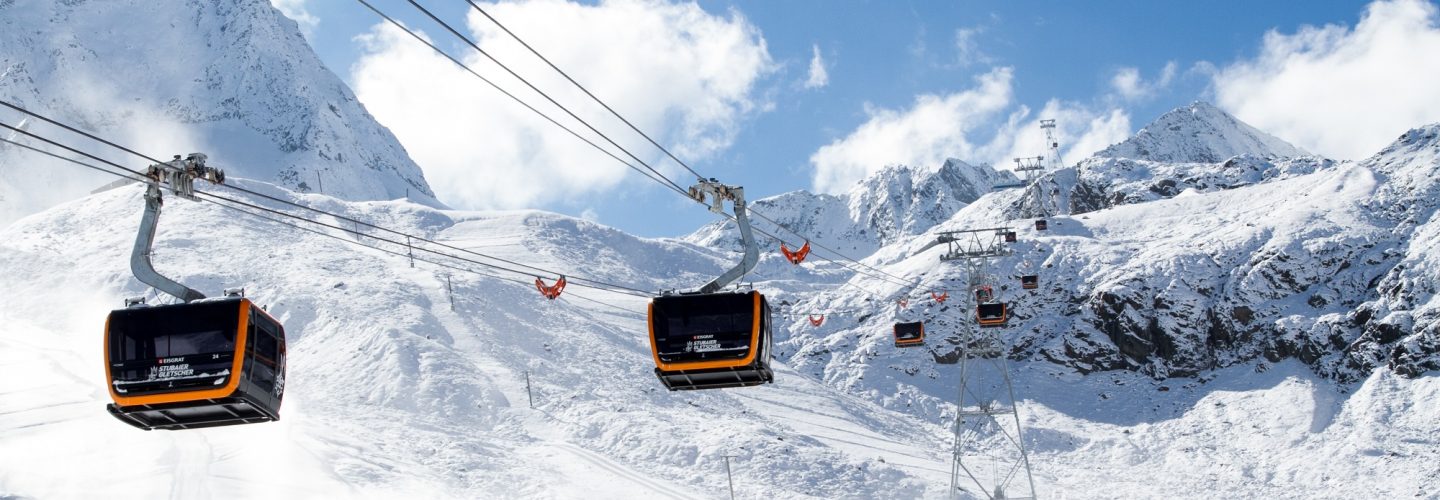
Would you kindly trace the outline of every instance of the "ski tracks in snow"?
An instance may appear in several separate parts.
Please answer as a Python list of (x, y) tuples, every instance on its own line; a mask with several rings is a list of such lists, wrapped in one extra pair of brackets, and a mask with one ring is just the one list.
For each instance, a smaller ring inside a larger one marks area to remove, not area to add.
[(561, 442), (548, 442), (547, 446), (564, 451), (586, 463), (614, 476), (635, 483), (667, 498), (684, 499), (688, 500), (700, 498), (681, 491), (666, 484), (630, 470), (627, 466), (613, 461), (603, 456), (572, 444)]
[(175, 458), (170, 496), (170, 500), (200, 500), (212, 498), (207, 484), (210, 476), (210, 467), (214, 458), (213, 447), (202, 432), (179, 432), (173, 438)]

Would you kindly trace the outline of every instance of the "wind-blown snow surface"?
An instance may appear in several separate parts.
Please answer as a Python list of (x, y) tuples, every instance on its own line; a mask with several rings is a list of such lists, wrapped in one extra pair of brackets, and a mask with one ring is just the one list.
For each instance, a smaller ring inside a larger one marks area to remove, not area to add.
[[(748, 498), (943, 498), (947, 484), (955, 366), (937, 362), (966, 313), (958, 307), (933, 308), (931, 347), (898, 351), (888, 345), (891, 304), (849, 292), (817, 293), (835, 286), (831, 275), (808, 264), (758, 287), (807, 307), (869, 309), (868, 319), (837, 314), (817, 329), (800, 317), (781, 322), (777, 383), (765, 387), (669, 394), (655, 379), (642, 324), (644, 300), (571, 287), (560, 302), (545, 302), (521, 276), (516, 283), (456, 272), (247, 217), (208, 203), (167, 203), (154, 258), (160, 270), (208, 293), (239, 284), (287, 325), (291, 349), (287, 397), (279, 423), (182, 432), (140, 432), (106, 415), (100, 329), (105, 314), (125, 297), (148, 292), (129, 276), (127, 255), (142, 202), (136, 185), (61, 205), (0, 232), (0, 442), (0, 496), (145, 498), (366, 497), (719, 498), (726, 494), (722, 456), (731, 454), (738, 496)], [(1382, 368), (1356, 382), (1338, 386), (1297, 361), (1238, 362), (1191, 378), (1163, 380), (1130, 371), (1082, 374), (1040, 359), (1014, 366), (1040, 494), (1065, 498), (1200, 497), (1434, 496), (1439, 490), (1432, 468), (1439, 456), (1433, 418), (1440, 409), (1440, 381), (1432, 374), (1403, 379)], [(593, 223), (541, 212), (449, 213), (402, 202), (347, 202), (244, 182), (248, 187), (500, 257), (643, 288), (696, 286), (731, 263), (728, 256), (680, 241), (639, 239)], [(1131, 248), (1184, 242), (1182, 235), (1162, 239), (1136, 211), (1167, 221), (1201, 208), (1234, 204), (1241, 189), (1096, 212), (1089, 221), (1060, 219), (1051, 235), (1021, 232), (1040, 264), (1124, 274), (1143, 261)], [(1024, 353), (1061, 346), (1043, 325), (1067, 321), (1075, 304), (1022, 299), (1009, 287), (1024, 326), (1012, 328)], [(928, 286), (954, 284), (960, 277), (927, 254), (905, 258), (901, 244), (883, 248), (876, 260), (891, 272), (924, 276)], [(987, 195), (940, 228), (976, 221), (1002, 209), (1010, 192)], [(1328, 192), (1338, 170), (1284, 182), (1290, 192)], [(1084, 290), (1095, 283), (1046, 269), (1046, 290)], [(331, 235), (404, 252), (364, 235), (334, 231)], [(537, 406), (529, 409), (524, 382), (528, 370)], [(451, 274), (456, 308), (451, 310), (444, 273)], [(1355, 180), (1348, 189), (1364, 193), (1375, 185)]]
[[(145, 152), (208, 153), (212, 164), (238, 177), (262, 179), (298, 190), (324, 193), (350, 200), (386, 200), (407, 197), (422, 203), (437, 203), (421, 171), (390, 132), (374, 120), (345, 85), (316, 56), (293, 21), (286, 18), (266, 0), (190, 0), (185, 2), (0, 0), (0, 98)], [(28, 153), (0, 146), (0, 222), (7, 222), (57, 200), (71, 199), (111, 179), (97, 179), (56, 163), (38, 162)], [(101, 149), (89, 141), (32, 119), (29, 130), (91, 152)], [(22, 115), (0, 107), (0, 119), (13, 126)], [(103, 154), (142, 169), (144, 160), (111, 155)]]

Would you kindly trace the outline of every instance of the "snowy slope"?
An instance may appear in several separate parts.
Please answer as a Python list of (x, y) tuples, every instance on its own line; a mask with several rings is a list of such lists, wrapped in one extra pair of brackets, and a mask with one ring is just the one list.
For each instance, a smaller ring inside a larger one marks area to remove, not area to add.
[[(421, 172), (392, 134), (373, 119), (342, 81), (319, 61), (296, 27), (266, 0), (193, 0), (185, 2), (19, 0), (0, 2), (0, 98), (143, 151), (207, 152), (213, 164), (241, 177), (261, 179), (302, 191), (318, 191), (351, 200), (386, 200), (407, 197), (422, 203), (437, 203)], [(108, 181), (0, 146), (0, 195), (8, 200), (0, 210), (0, 221), (8, 222), (37, 208), (75, 197)], [(29, 130), (98, 152), (88, 141), (31, 119)], [(105, 151), (104, 155), (139, 169), (145, 161)], [(22, 115), (0, 108), (0, 120), (13, 125)]]
[[(576, 496), (711, 498), (725, 487), (722, 455), (732, 454), (739, 493), (784, 498), (910, 498), (939, 495), (933, 470), (944, 470), (944, 426), (884, 410), (781, 368), (778, 384), (745, 390), (670, 394), (655, 380), (642, 322), (645, 300), (576, 288), (549, 304), (519, 275), (519, 284), (460, 273), (375, 252), (224, 211), (212, 204), (169, 202), (157, 245), (156, 267), (208, 293), (239, 284), (286, 324), (290, 341), (290, 379), (281, 423), (178, 433), (134, 431), (105, 414), (99, 340), (102, 317), (124, 297), (148, 292), (127, 271), (130, 230), (141, 209), (138, 185), (65, 204), (14, 224), (0, 235), (0, 287), (16, 299), (0, 304), (0, 442), (0, 494), (36, 498), (107, 496), (140, 498), (400, 496), (572, 498)], [(401, 202), (345, 202), (317, 195), (293, 195), (248, 182), (252, 187), (506, 258), (644, 288), (697, 286), (728, 263), (728, 257), (675, 241), (638, 239), (588, 222), (540, 212), (468, 213), (444, 212)], [(526, 371), (535, 386), (537, 409), (527, 408)], [(444, 273), (451, 274), (456, 310), (450, 310)], [(600, 299), (621, 309), (581, 300)], [(62, 300), (66, 313), (51, 314)]]
[[(1051, 230), (1041, 233), (1021, 221), (1014, 256), (999, 259), (989, 273), (1014, 315), (1006, 331), (1010, 357), (1023, 361), (1017, 389), (1035, 414), (1037, 462), (1064, 465), (1071, 488), (1120, 479), (1124, 482), (1100, 498), (1141, 487), (1145, 496), (1192, 496), (1202, 490), (1223, 497), (1303, 497), (1377, 493), (1387, 497), (1434, 496), (1440, 483), (1427, 461), (1437, 455), (1432, 427), (1419, 415), (1434, 414), (1440, 327), (1436, 296), (1436, 208), (1440, 193), (1440, 124), (1413, 130), (1375, 157), (1247, 186), (1204, 193), (1193, 190), (1175, 197), (1051, 219)], [(946, 368), (960, 353), (958, 329), (970, 327), (973, 311), (963, 303), (939, 305), (881, 281), (857, 278), (855, 284), (912, 300), (909, 309), (869, 306), (857, 287), (839, 288), (800, 304), (805, 309), (858, 308), (858, 314), (830, 318), (824, 328), (795, 327), (780, 350), (794, 369), (865, 395), (888, 408), (945, 419), (955, 392)], [(941, 289), (963, 298), (966, 275), (960, 266), (938, 262), (939, 249), (922, 252), (926, 237), (881, 248), (871, 259), (892, 274), (922, 277), (918, 290)], [(997, 225), (1008, 218), (1022, 193), (995, 192), (964, 208), (934, 231)], [(887, 326), (894, 321), (924, 319), (935, 340), (922, 350), (898, 351), (888, 348)], [(1017, 275), (1037, 270), (1042, 280), (1038, 291), (1020, 290)], [(1305, 463), (1307, 455), (1331, 457), (1320, 464)]]
[[(1366, 491), (1382, 476), (1405, 478), (1380, 484), (1381, 496), (1433, 496), (1438, 490), (1433, 468), (1412, 459), (1434, 456), (1433, 426), (1422, 421), (1433, 410), (1440, 328), (1436, 297), (1436, 178), (1440, 171), (1440, 124), (1407, 133), (1375, 158), (1269, 182), (1101, 210), (1076, 218), (1053, 218), (1048, 233), (1019, 224), (1021, 241), (991, 269), (992, 281), (1015, 315), (1007, 330), (1010, 356), (1066, 382), (1080, 383), (1081, 395), (1111, 379), (1147, 390), (1194, 390), (1192, 396), (1124, 391), (1133, 409), (1156, 411), (1119, 441), (1144, 442), (1134, 453), (1110, 450), (1110, 459), (1185, 476), (1187, 467), (1202, 467), (1197, 477), (1167, 476), (1148, 496), (1186, 495), (1184, 484), (1246, 496), (1310, 496), (1285, 489), (1311, 480), (1329, 494)], [(863, 287), (913, 297), (909, 310), (872, 308), (845, 321), (834, 317), (829, 329), (796, 329), (783, 346), (792, 367), (835, 385), (866, 393), (886, 407), (944, 417), (954, 390), (943, 374), (959, 353), (957, 329), (971, 325), (966, 304), (938, 305), (880, 281), (856, 280)], [(924, 277), (921, 287), (964, 295), (965, 271), (935, 259), (939, 251), (922, 252), (923, 237), (878, 250), (875, 258), (889, 273)], [(974, 202), (935, 230), (990, 227), (1003, 220), (1021, 193), (1001, 191)], [(1022, 398), (1034, 398), (1038, 420), (1050, 409), (1085, 402), (1083, 397), (1021, 368)], [(939, 338), (919, 353), (885, 349), (890, 321), (924, 318)], [(1055, 460), (1092, 471), (1097, 465), (1078, 458), (1102, 427), (1071, 436)], [(1220, 410), (1231, 431), (1194, 419), (1235, 402), (1215, 401), (1221, 390), (1247, 392), (1239, 415)], [(864, 295), (843, 287), (801, 305), (806, 308), (864, 307)], [(1284, 405), (1310, 406), (1309, 423), (1258, 400), (1300, 380)], [(1287, 457), (1313, 450), (1356, 468), (1312, 467)], [(1041, 274), (1041, 290), (1020, 291), (1018, 277), (1027, 266)], [(1100, 388), (1079, 415), (1106, 408), (1117, 394)], [(1181, 465), (1181, 450), (1211, 455), (1222, 465)], [(1285, 366), (1283, 378), (1241, 381), (1277, 366)], [(1254, 441), (1289, 434), (1283, 445), (1254, 445)], [(1103, 417), (1135, 422), (1125, 411)], [(1139, 460), (1148, 453), (1162, 464)]]
[[(546, 302), (528, 285), (447, 270), (234, 214), (209, 203), (170, 202), (158, 239), (157, 267), (209, 293), (239, 284), (286, 323), (292, 352), (288, 395), (280, 423), (176, 433), (134, 431), (105, 415), (99, 340), (101, 318), (124, 297), (148, 292), (127, 274), (127, 254), (140, 207), (139, 187), (131, 186), (62, 205), (0, 232), (0, 407), (0, 495), (41, 498), (100, 496), (130, 498), (372, 497), (713, 498), (725, 496), (723, 455), (732, 455), (738, 496), (752, 498), (943, 498), (948, 481), (949, 421), (954, 414), (955, 329), (968, 322), (965, 306), (916, 303), (899, 312), (888, 299), (833, 286), (825, 269), (781, 267), (754, 275), (759, 288), (811, 311), (840, 310), (817, 329), (798, 316), (780, 321), (778, 379), (773, 386), (694, 393), (666, 393), (654, 379), (642, 325), (644, 300), (571, 287), (561, 302)], [(1431, 496), (1440, 490), (1431, 465), (1440, 458), (1431, 417), (1440, 411), (1440, 391), (1425, 344), (1434, 334), (1406, 333), (1393, 342), (1357, 339), (1382, 351), (1415, 346), (1419, 362), (1333, 372), (1354, 357), (1330, 350), (1319, 362), (1264, 346), (1303, 341), (1294, 318), (1342, 318), (1343, 301), (1310, 312), (1304, 299), (1255, 297), (1285, 291), (1267, 277), (1303, 269), (1321, 277), (1334, 269), (1306, 252), (1334, 253), (1357, 245), (1362, 255), (1414, 263), (1388, 278), (1403, 285), (1393, 300), (1360, 291), (1382, 265), (1351, 265), (1324, 284), (1338, 296), (1366, 297), (1384, 319), (1409, 315), (1422, 328), (1434, 331), (1433, 275), (1416, 274), (1434, 263), (1433, 201), (1434, 189), (1435, 127), (1419, 130), (1371, 160), (1268, 183), (1133, 205), (1057, 220), (1049, 234), (1022, 228), (1017, 255), (1001, 264), (1002, 294), (1020, 313), (1013, 334), (1017, 389), (1040, 494), (1070, 498), (1201, 497)], [(643, 288), (696, 286), (731, 262), (726, 254), (683, 241), (639, 239), (589, 222), (541, 212), (460, 213), (397, 202), (350, 202), (238, 180), (249, 187), (497, 256)], [(953, 289), (965, 276), (924, 251), (924, 236), (885, 246), (872, 258), (891, 273), (924, 277), (922, 288)], [(1254, 303), (1252, 324), (1266, 327), (1217, 346), (1182, 323), (1238, 299)], [(933, 230), (965, 227), (999, 218), (1018, 191), (985, 194)], [(931, 322), (930, 346), (900, 351), (889, 346), (889, 322), (918, 316)], [(1041, 291), (1021, 294), (1006, 270), (1028, 257), (1045, 279)], [(1151, 295), (1173, 305), (1106, 313), (1102, 307)], [(1162, 336), (1132, 339), (1128, 319), (1146, 326), (1154, 314)], [(1214, 255), (1233, 255), (1230, 273), (1199, 273)], [(332, 235), (402, 252), (365, 235), (336, 232)], [(528, 408), (526, 374), (535, 386), (536, 409)], [(866, 289), (887, 290), (885, 283), (856, 278)], [(446, 291), (446, 273), (454, 288), (455, 310)], [(1224, 282), (1225, 295), (1202, 296)]]

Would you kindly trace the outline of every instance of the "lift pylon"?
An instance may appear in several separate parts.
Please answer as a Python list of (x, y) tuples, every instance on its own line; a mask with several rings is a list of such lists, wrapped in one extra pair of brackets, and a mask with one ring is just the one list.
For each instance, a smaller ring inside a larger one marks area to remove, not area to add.
[(1059, 149), (1059, 144), (1055, 137), (1054, 132), (1056, 128), (1056, 124), (1054, 119), (1042, 119), (1040, 122), (1040, 127), (1044, 132), (1046, 137), (1047, 151), (1045, 158), (1045, 167), (1047, 172), (1052, 172), (1063, 168), (1063, 162), (1060, 156)]
[(978, 258), (985, 259), (1010, 255), (1011, 250), (1005, 245), (1006, 241), (1013, 238), (1014, 231), (1008, 227), (991, 228), (938, 232), (936, 241), (924, 249), (940, 244), (947, 244), (947, 251), (939, 257), (941, 261), (969, 260)]
[[(950, 492), (953, 497), (965, 492), (980, 498), (995, 499), (1035, 498), (1036, 494), (1027, 451), (1022, 436), (1014, 391), (1007, 364), (1008, 347), (1000, 335), (1004, 328), (981, 328), (978, 322), (963, 322), (961, 328), (961, 350), (956, 407), (957, 414), (953, 423), (953, 442)], [(1010, 255), (1010, 249), (1005, 244), (1009, 227), (942, 232), (934, 244), (947, 244), (947, 252), (940, 257), (942, 261), (958, 261), (965, 266), (969, 291), (978, 290), (991, 284), (988, 271), (992, 260)], [(966, 293), (967, 302), (978, 310), (982, 299), (975, 293)]]

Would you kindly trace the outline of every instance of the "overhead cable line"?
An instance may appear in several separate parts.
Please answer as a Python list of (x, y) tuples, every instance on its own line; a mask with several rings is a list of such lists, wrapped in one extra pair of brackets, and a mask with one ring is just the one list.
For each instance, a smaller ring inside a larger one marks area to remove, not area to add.
[[(706, 178), (657, 141), (643, 131), (559, 67), (472, 0), (466, 0), (469, 5), (581, 91), (587, 96), (663, 153), (677, 164), (698, 178)], [(913, 282), (865, 264), (816, 242), (811, 244), (865, 268), (895, 279), (903, 286), (915, 286)], [(750, 212), (782, 229), (808, 241), (810, 238), (768, 217), (751, 207)], [(476, 47), (475, 48), (498, 64), (494, 57)], [(780, 242), (784, 240), (773, 235), (768, 235)], [(517, 78), (521, 78), (512, 71), (509, 72)], [(510, 68), (500, 65), (508, 71)], [(410, 0), (413, 5), (414, 0)]]
[(590, 91), (536, 50), (492, 16), (472, 0), (466, 0), (473, 8), (514, 39), (571, 83), (642, 137), (697, 178), (706, 178), (648, 135)]
[(750, 212), (759, 218), (775, 225), (798, 236), (803, 237), (814, 246), (823, 250), (830, 252), (858, 265), (882, 275), (881, 279), (888, 277), (893, 279), (887, 281), (907, 287), (914, 287), (917, 283), (911, 281), (863, 263), (859, 261), (848, 257), (836, 250), (825, 246), (817, 241), (813, 241), (801, 234), (792, 230), (775, 220), (751, 208)]
[(521, 76), (482, 48), (477, 43), (454, 28), (414, 0), (407, 0), (410, 4), (485, 57), (503, 69), (509, 74), (523, 83), (529, 88), (563, 111), (581, 124), (648, 170), (663, 179), (677, 191), (685, 194), (687, 190), (675, 183), (637, 156), (567, 108), (549, 95)]
[[(496, 64), (570, 116), (580, 122), (650, 171), (664, 179), (664, 184), (689, 198), (689, 195), (676, 184), (624, 147), (604, 134), (504, 64), (469, 38), (413, 0), (407, 0), (414, 6), (453, 35)], [(690, 173), (701, 179), (705, 178), (662, 145), (645, 133), (524, 41), (471, 1), (471, 6), (478, 10), (513, 38), (592, 99)], [(883, 274), (879, 278), (884, 281), (890, 281), (903, 287), (914, 287), (913, 283), (862, 263), (839, 252), (816, 243), (816, 245), (838, 256), (842, 259), (876, 272)], [(363, 0), (357, 0), (385, 19), (458, 64), (464, 65), (375, 8)], [(751, 209), (753, 213), (778, 227), (809, 241), (808, 237)], [(872, 274), (863, 270), (826, 258), (825, 260), (835, 263), (860, 274)], [(629, 166), (635, 168), (592, 142), (587, 141), (590, 145)], [(506, 95), (522, 103), (526, 108), (539, 113), (535, 109), (506, 91)], [(763, 230), (759, 232), (779, 241), (785, 241), (781, 238)], [(500, 88), (493, 83), (477, 74), (475, 75), (499, 90)], [(883, 295), (868, 292), (877, 296)], [(660, 181), (648, 175), (653, 180)]]
[(547, 114), (535, 108), (526, 102), (475, 71), (463, 62), (452, 56), (401, 23), (376, 8), (365, 0), (357, 1), (388, 22), (450, 61), (459, 67), (482, 81), (512, 100), (578, 139), (620, 163), (665, 186), (680, 193), (685, 194), (684, 190), (680, 189), (667, 179), (663, 180), (617, 156), (612, 152), (602, 147), (565, 125), (560, 123)]
[[(351, 244), (357, 244), (376, 251), (404, 258), (412, 258), (417, 261), (439, 267), (473, 274), (501, 281), (518, 284), (528, 288), (533, 284), (524, 280), (484, 273), (477, 270), (418, 257), (399, 251), (364, 245), (356, 241), (315, 229), (301, 226), (297, 224), (250, 211), (213, 200), (210, 201), (222, 207), (299, 230)], [(579, 299), (634, 314), (634, 310), (570, 292), (559, 298), (565, 300), (572, 299)]]
[[(395, 250), (369, 246), (353, 240), (312, 228), (304, 227), (298, 224), (251, 211), (220, 201), (229, 199), (213, 195), (209, 201), (217, 206), (305, 232), (351, 244), (363, 246), (368, 249), (395, 256), (406, 258), (443, 268), (474, 274), (484, 277), (529, 287), (531, 283), (527, 281), (486, 273), (477, 270), (415, 256)], [(119, 176), (143, 183), (147, 178), (123, 167), (119, 167), (131, 175), (114, 172), (100, 167), (1, 137), (0, 141), (37, 153), (107, 174)], [(565, 294), (562, 299), (579, 299), (612, 308), (623, 312), (634, 313), (633, 310), (607, 302), (573, 293)]]
[[(362, 225), (382, 232), (519, 267), (545, 274), (556, 275), (566, 274), (546, 269), (436, 241), (425, 237), (395, 230), (276, 197), (234, 185), (221, 184), (221, 186), (240, 192), (338, 219), (358, 226)], [(25, 114), (154, 163), (165, 163), (147, 155), (8, 102), (0, 99), (0, 104)], [(653, 295), (650, 291), (583, 277), (572, 277), (567, 275), (567, 279), (580, 285), (598, 289), (612, 289), (617, 292), (638, 296)], [(64, 145), (19, 128), (0, 123), (4, 127), (36, 139), (127, 171), (143, 179), (143, 173)], [(286, 216), (348, 232), (355, 232), (350, 229), (331, 225), (283, 212), (275, 211)], [(532, 274), (497, 265), (458, 257), (453, 257), (494, 268), (525, 275)], [(417, 246), (413, 247), (423, 251), (444, 255), (440, 252)], [(395, 243), (399, 243), (367, 234), (370, 238)]]
[[(623, 159), (606, 149), (584, 137), (540, 111), (513, 94), (505, 90), (492, 81), (481, 75), (465, 64), (422, 37), (398, 21), (376, 8), (365, 0), (357, 1), (388, 22), (439, 54), (516, 102), (589, 145), (593, 148), (628, 167), (680, 194), (690, 200), (688, 192), (680, 187), (667, 177), (657, 171), (635, 155), (597, 130), (587, 122), (577, 116), (562, 105), (550, 98), (522, 77), (510, 70), (492, 56), (481, 49), (473, 42), (436, 17), (427, 10), (417, 4), (415, 6), (436, 22), (494, 62), (509, 71), (511, 75), (525, 83), (531, 88), (545, 96), (550, 102), (603, 137), (614, 146), (622, 150), (628, 156), (645, 166), (648, 172)], [(691, 173), (699, 177), (704, 178), (662, 146), (645, 134), (574, 80), (551, 63), (551, 67), (564, 74), (566, 78), (620, 119)], [(832, 253), (843, 259), (873, 270), (878, 270), (857, 261), (837, 251), (816, 243), (815, 245)], [(780, 228), (804, 238), (805, 236), (751, 209), (752, 212)], [(825, 260), (839, 265), (859, 274), (871, 274), (864, 271), (852, 268), (848, 265), (823, 256), (815, 254)], [(758, 228), (759, 232), (777, 241), (785, 241), (778, 236)], [(912, 287), (915, 285), (900, 278), (896, 277), (900, 281), (891, 281), (903, 287)], [(884, 296), (861, 288), (861, 290), (876, 296)], [(734, 217), (724, 213), (732, 222)], [(894, 277), (894, 275), (880, 271), (889, 276)], [(517, 37), (517, 41), (526, 44)], [(537, 51), (536, 55), (544, 59)], [(890, 281), (881, 276), (881, 280)]]
[[(5, 142), (58, 159), (110, 174), (146, 183), (149, 179), (139, 172), (119, 164), (4, 123), (0, 123), (0, 127), (7, 128), (65, 150), (106, 164), (124, 171), (126, 175), (110, 171), (24, 144), (9, 140), (1, 139)], [(352, 229), (307, 218), (287, 212), (195, 189), (196, 195), (231, 203), (347, 233), (353, 233)], [(493, 269), (531, 277), (532, 273), (442, 252), (429, 248), (373, 235), (365, 235), (371, 239)], [(586, 279), (584, 284), (576, 278), (576, 286), (647, 298), (653, 295), (647, 291)], [(418, 236), (373, 226), (407, 238), (428, 241)], [(539, 270), (547, 274), (564, 274), (526, 265), (525, 267)], [(316, 210), (318, 212), (338, 218), (342, 217), (328, 212)], [(251, 191), (240, 188), (242, 192), (257, 194)]]

